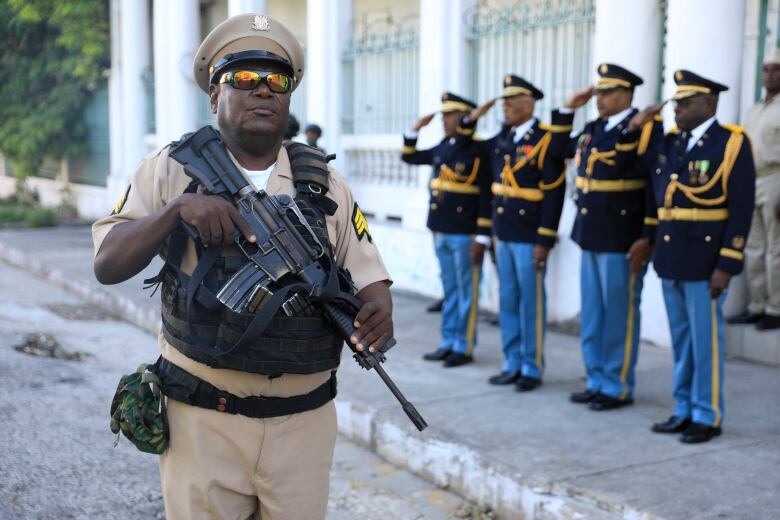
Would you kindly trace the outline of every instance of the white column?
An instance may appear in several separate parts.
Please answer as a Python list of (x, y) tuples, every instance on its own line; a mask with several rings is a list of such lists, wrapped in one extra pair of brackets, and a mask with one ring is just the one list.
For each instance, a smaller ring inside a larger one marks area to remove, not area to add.
[(132, 176), (138, 163), (145, 155), (144, 137), (146, 133), (146, 96), (143, 75), (149, 66), (149, 15), (147, 2), (139, 2), (135, 0), (121, 0), (121, 26), (122, 72), (121, 79), (122, 89), (123, 131), (122, 141), (123, 153), (123, 168), (128, 179)]
[(268, 14), (268, 0), (228, 0), (228, 17), (232, 17), (239, 14), (246, 13), (261, 13)]
[[(307, 0), (307, 57), (303, 81), (309, 85), (306, 90), (307, 100), (307, 121), (301, 124), (308, 122), (319, 124), (323, 129), (322, 146), (329, 151), (338, 151), (341, 132), (342, 88), (343, 78), (341, 56), (344, 43), (351, 35), (350, 23), (352, 16), (352, 0)], [(344, 160), (340, 158), (337, 165)]]
[(108, 79), (109, 113), (109, 136), (110, 158), (110, 170), (107, 179), (107, 193), (106, 208), (111, 208), (120, 195), (121, 191), (126, 184), (123, 173), (123, 137), (122, 88), (121, 82), (122, 70), (120, 12), (120, 0), (110, 0), (110, 42), (111, 64), (110, 75)]
[[(594, 59), (595, 65), (604, 62), (613, 63), (624, 67), (643, 78), (644, 84), (635, 90), (634, 105), (640, 109), (655, 102), (657, 89), (660, 82), (661, 34), (661, 12), (658, 0), (598, 0), (596, 12), (594, 48)], [(591, 74), (597, 75), (594, 69)]]
[(206, 94), (199, 90), (192, 77), (192, 64), (194, 55), (200, 42), (200, 26), (199, 3), (191, 0), (154, 0), (154, 49), (156, 140), (158, 146), (163, 146), (185, 133), (196, 129), (197, 113), (198, 104)]
[[(441, 94), (445, 91), (451, 91), (456, 94), (463, 95), (467, 84), (466, 71), (466, 36), (462, 13), (477, 3), (475, 0), (420, 0), (420, 18), (419, 75), (420, 79), (419, 110), (421, 115), (435, 111), (439, 108)], [(443, 137), (441, 126), (436, 120), (421, 136), (420, 145), (425, 146), (435, 143)]]
[[(740, 98), (745, 11), (745, 0), (669, 0), (667, 26), (667, 42), (665, 56), (665, 69), (664, 98), (670, 97), (676, 88), (673, 78), (674, 71), (678, 69), (687, 69), (709, 79), (728, 85), (729, 91), (721, 94), (718, 109), (718, 118), (721, 123), (737, 122), (739, 117), (739, 102)], [(673, 112), (669, 107), (665, 119), (673, 120)]]

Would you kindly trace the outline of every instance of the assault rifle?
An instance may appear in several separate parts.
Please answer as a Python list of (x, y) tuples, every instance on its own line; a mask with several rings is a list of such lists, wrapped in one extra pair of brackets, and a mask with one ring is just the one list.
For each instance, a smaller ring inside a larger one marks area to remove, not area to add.
[[(207, 194), (221, 196), (234, 203), (256, 237), (253, 244), (236, 231), (235, 242), (249, 261), (227, 281), (217, 294), (218, 300), (235, 312), (274, 314), (280, 309), (290, 315), (305, 308), (310, 303), (321, 308), (341, 334), (359, 365), (366, 370), (375, 370), (401, 404), (404, 411), (420, 432), (428, 425), (411, 402), (407, 400), (381, 366), (386, 359), (385, 353), (397, 342), (392, 337), (376, 352), (358, 351), (349, 339), (355, 331), (354, 320), (362, 305), (340, 281), (338, 269), (326, 248), (316, 236), (293, 198), (285, 194), (271, 196), (262, 190), (256, 191), (243, 176), (231, 159), (219, 134), (210, 126), (205, 126), (176, 144), (169, 156), (183, 165), (186, 174), (201, 184)], [(193, 227), (185, 225), (192, 238), (199, 236)]]

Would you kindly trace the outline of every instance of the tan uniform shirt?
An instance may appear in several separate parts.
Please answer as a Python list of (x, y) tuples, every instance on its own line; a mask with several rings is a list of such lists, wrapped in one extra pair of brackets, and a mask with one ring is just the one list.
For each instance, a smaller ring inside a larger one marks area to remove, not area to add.
[[(104, 239), (115, 225), (145, 217), (157, 211), (184, 192), (190, 180), (179, 163), (168, 157), (169, 149), (165, 148), (148, 156), (141, 162), (123, 199), (118, 203), (114, 213), (95, 222), (92, 228), (94, 246), (96, 255)], [(334, 216), (326, 216), (327, 230), (339, 265), (349, 270), (358, 291), (371, 283), (391, 280), (377, 249), (362, 221), (353, 222), (357, 207), (346, 180), (331, 168), (328, 196), (339, 205)], [(239, 396), (264, 395), (284, 397), (308, 392), (326, 381), (330, 375), (329, 371), (311, 375), (286, 374), (282, 377), (271, 379), (263, 375), (224, 369), (215, 369), (191, 360), (169, 345), (160, 331), (158, 340), (163, 357), (191, 373), (210, 382), (219, 388)], [(284, 193), (295, 195), (291, 169), (286, 149), (281, 147), (276, 165), (269, 179), (266, 191), (270, 194)], [(196, 263), (194, 244), (190, 240), (181, 267), (186, 272), (192, 272)]]
[(769, 103), (763, 102), (758, 103), (749, 109), (744, 120), (745, 130), (751, 140), (755, 163), (758, 177), (780, 172), (780, 95), (776, 95)]

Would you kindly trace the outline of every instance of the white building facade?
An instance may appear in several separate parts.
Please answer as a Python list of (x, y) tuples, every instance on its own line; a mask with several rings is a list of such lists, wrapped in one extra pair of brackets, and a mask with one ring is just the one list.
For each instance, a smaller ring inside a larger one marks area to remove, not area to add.
[[(500, 93), (502, 75), (511, 72), (524, 76), (545, 91), (545, 98), (537, 104), (537, 116), (544, 122), (571, 92), (593, 82), (597, 62), (615, 62), (641, 75), (646, 83), (636, 91), (635, 105), (641, 108), (673, 93), (672, 71), (685, 67), (731, 87), (721, 98), (718, 115), (720, 122), (739, 122), (743, 113), (761, 96), (758, 71), (763, 55), (778, 43), (780, 0), (151, 0), (110, 0), (112, 41), (108, 94), (110, 162), (106, 178), (95, 186), (71, 184), (70, 193), (84, 217), (95, 218), (107, 213), (128, 183), (142, 156), (211, 121), (206, 97), (192, 81), (192, 57), (204, 35), (226, 17), (243, 12), (264, 12), (285, 22), (304, 44), (307, 62), (302, 86), (293, 94), (292, 111), (303, 125), (315, 122), (325, 130), (320, 145), (338, 155), (334, 166), (348, 177), (397, 287), (431, 296), (441, 293), (431, 234), (425, 227), (430, 167), (411, 168), (400, 162), (401, 134), (422, 115), (436, 111), (442, 91), (449, 90), (481, 102)], [(550, 322), (573, 320), (579, 315), (579, 249), (569, 238), (575, 207), (568, 196), (559, 230), (560, 239), (551, 256), (547, 281)], [(642, 338), (667, 346), (670, 342), (659, 281), (651, 269), (646, 279), (642, 307)], [(486, 260), (481, 297), (482, 307), (496, 311), (497, 298), (495, 267)], [(61, 186), (58, 179), (32, 179), (44, 201), (56, 202)], [(420, 147), (433, 146), (442, 136), (440, 121), (436, 119), (421, 132)], [(477, 134), (490, 137), (498, 128), (499, 106), (480, 121)], [(576, 118), (575, 127), (596, 114), (593, 102)], [(738, 280), (729, 305), (738, 308), (744, 298)], [(0, 175), (0, 191), (7, 191), (11, 180)], [(667, 127), (674, 124), (670, 107), (664, 112)]]

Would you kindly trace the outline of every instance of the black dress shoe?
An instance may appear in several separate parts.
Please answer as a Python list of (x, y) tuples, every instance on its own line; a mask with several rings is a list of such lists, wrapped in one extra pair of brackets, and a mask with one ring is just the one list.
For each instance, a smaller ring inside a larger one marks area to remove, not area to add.
[(753, 324), (758, 322), (762, 319), (764, 315), (760, 313), (751, 313), (750, 311), (746, 311), (741, 314), (727, 318), (727, 323), (732, 324)]
[(444, 360), (443, 366), (446, 368), (456, 367), (468, 364), (473, 362), (473, 357), (469, 355), (464, 354), (455, 352), (451, 352)]
[(434, 313), (441, 312), (443, 307), (443, 304), (444, 300), (440, 299), (430, 305), (426, 308), (426, 311), (430, 313)]
[(501, 373), (490, 377), (488, 382), (493, 385), (505, 385), (517, 383), (520, 378), (521, 374), (517, 372), (502, 371)]
[(445, 359), (453, 351), (445, 349), (437, 349), (436, 351), (424, 354), (423, 359), (430, 361), (440, 361)]
[(633, 404), (633, 399), (629, 398), (621, 400), (604, 394), (598, 394), (589, 404), (589, 409), (596, 411), (603, 411), (610, 410)]
[(772, 330), (780, 328), (780, 316), (765, 314), (756, 324), (756, 329), (764, 331), (768, 330)]
[(530, 377), (525, 376), (521, 376), (515, 385), (515, 391), (524, 392), (531, 391), (540, 386), (542, 383), (541, 379)]
[(698, 423), (692, 423), (682, 434), (680, 440), (684, 443), (700, 443), (707, 442), (713, 438), (721, 434), (721, 427), (714, 427)]
[(570, 401), (576, 403), (581, 404), (585, 404), (591, 402), (598, 394), (598, 392), (594, 392), (587, 389), (583, 391), (570, 394)]
[(658, 433), (679, 433), (685, 431), (691, 424), (691, 418), (683, 417), (672, 415), (667, 421), (653, 424), (651, 431)]

